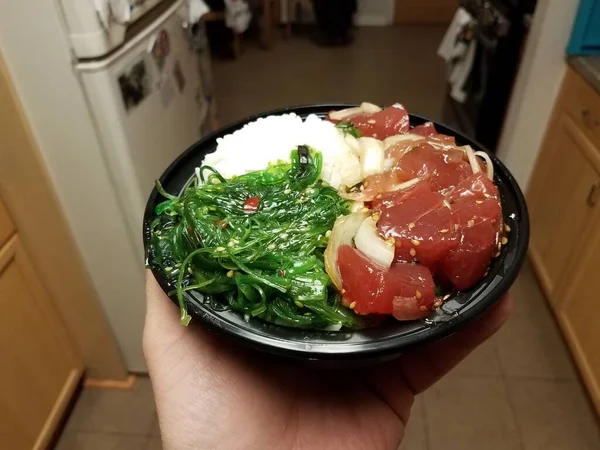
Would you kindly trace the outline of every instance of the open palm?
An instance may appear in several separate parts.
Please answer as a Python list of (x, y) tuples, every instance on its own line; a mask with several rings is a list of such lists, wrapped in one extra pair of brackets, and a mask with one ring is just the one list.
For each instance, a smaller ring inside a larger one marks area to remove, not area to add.
[(302, 368), (237, 346), (212, 334), (196, 324), (186, 328), (179, 325), (178, 310), (165, 296), (150, 273), (147, 278), (147, 313), (144, 334), (144, 348), (156, 399), (164, 450), (201, 449), (311, 449), (396, 449), (401, 442), (415, 395), (429, 387), (499, 328), (509, 315), (510, 299), (506, 297), (480, 319), (449, 338), (414, 350), (393, 361), (365, 369), (330, 371)]

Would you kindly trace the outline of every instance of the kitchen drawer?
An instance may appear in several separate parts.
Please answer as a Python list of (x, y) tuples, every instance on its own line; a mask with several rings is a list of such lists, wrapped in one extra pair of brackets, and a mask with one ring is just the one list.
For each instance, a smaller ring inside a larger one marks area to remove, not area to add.
[[(573, 118), (577, 126), (581, 128), (594, 142), (599, 149), (600, 147), (600, 94), (590, 85), (573, 69), (569, 68), (567, 72), (559, 102)], [(600, 165), (600, 149), (596, 153), (597, 158), (596, 162)]]
[(14, 227), (6, 209), (0, 201), (0, 248), (7, 242), (8, 238), (12, 235), (14, 231)]

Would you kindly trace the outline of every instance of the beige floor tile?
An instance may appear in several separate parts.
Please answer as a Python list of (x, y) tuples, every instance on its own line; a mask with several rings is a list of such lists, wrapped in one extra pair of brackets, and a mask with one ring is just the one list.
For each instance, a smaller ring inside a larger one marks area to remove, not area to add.
[(427, 450), (427, 445), (426, 426), (424, 414), (423, 401), (422, 396), (419, 396), (415, 399), (403, 441), (398, 450)]
[(526, 261), (522, 268), (520, 273), (511, 290), (514, 306), (513, 315), (534, 316), (541, 314), (545, 316), (550, 316), (551, 314), (548, 304), (538, 283), (536, 276), (530, 263)]
[(258, 112), (291, 105), (325, 102), (353, 102), (370, 101), (381, 104), (401, 102), (411, 111), (439, 119), (446, 87), (444, 62), (435, 54), (446, 27), (373, 27), (359, 29), (354, 45), (346, 48), (326, 49), (317, 47), (303, 37), (295, 36), (289, 41), (278, 43), (271, 52), (266, 52), (249, 45), (239, 60), (214, 63), (214, 71), (220, 122), (225, 124)]
[(148, 443), (148, 437), (142, 436), (102, 433), (76, 432), (65, 435), (56, 446), (56, 450), (146, 450)]
[(576, 379), (576, 373), (569, 353), (554, 319), (548, 314), (541, 311), (538, 315), (513, 315), (496, 335), (491, 339), (495, 344), (503, 373), (508, 376), (516, 376), (537, 377), (551, 379)]
[(574, 381), (558, 381), (524, 380), (508, 379), (509, 393), (519, 425), (525, 450), (595, 450), (600, 449), (600, 435), (598, 423), (578, 383)]
[(520, 450), (520, 442), (514, 417), (511, 410), (505, 385), (503, 380), (489, 377), (484, 378), (464, 377), (450, 374), (423, 394), (429, 446), (429, 450)]
[(160, 438), (158, 437), (150, 437), (146, 445), (145, 450), (162, 450), (162, 443)]
[(156, 415), (153, 419), (151, 428), (150, 433), (151, 436), (160, 436), (160, 428), (158, 418)]
[(487, 341), (476, 349), (465, 359), (454, 368), (452, 372), (453, 374), (465, 376), (487, 376), (500, 377), (502, 374), (494, 342), (492, 341)]
[(122, 433), (128, 433), (146, 435), (150, 433), (153, 421), (156, 414), (154, 399), (149, 378), (141, 377), (137, 379), (135, 387), (130, 391), (95, 389), (84, 389), (77, 402), (66, 428), (67, 432), (75, 431)]

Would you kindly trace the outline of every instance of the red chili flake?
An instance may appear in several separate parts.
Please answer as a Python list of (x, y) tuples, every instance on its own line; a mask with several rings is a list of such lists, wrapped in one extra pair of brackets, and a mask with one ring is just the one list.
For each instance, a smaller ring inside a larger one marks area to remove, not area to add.
[(222, 230), (225, 230), (227, 227), (227, 222), (223, 220), (218, 220), (220, 221), (215, 222), (215, 225), (219, 226)]
[(243, 208), (245, 213), (253, 213), (257, 211), (259, 207), (260, 203), (260, 198), (258, 197), (251, 197), (247, 199), (246, 199), (244, 203)]

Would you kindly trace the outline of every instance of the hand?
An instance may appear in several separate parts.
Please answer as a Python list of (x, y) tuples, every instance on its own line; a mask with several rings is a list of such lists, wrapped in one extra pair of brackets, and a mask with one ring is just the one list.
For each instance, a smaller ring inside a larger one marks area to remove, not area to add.
[(397, 449), (402, 439), (415, 395), (425, 390), (501, 327), (511, 310), (510, 298), (506, 297), (480, 318), (447, 339), (421, 347), (387, 363), (360, 370), (323, 371), (295, 367), (288, 363), (239, 347), (214, 335), (196, 322), (187, 327), (180, 326), (178, 309), (163, 293), (149, 271), (147, 281), (147, 311), (144, 335), (144, 349), (154, 390), (164, 450), (201, 449), (267, 450), (276, 449)]

